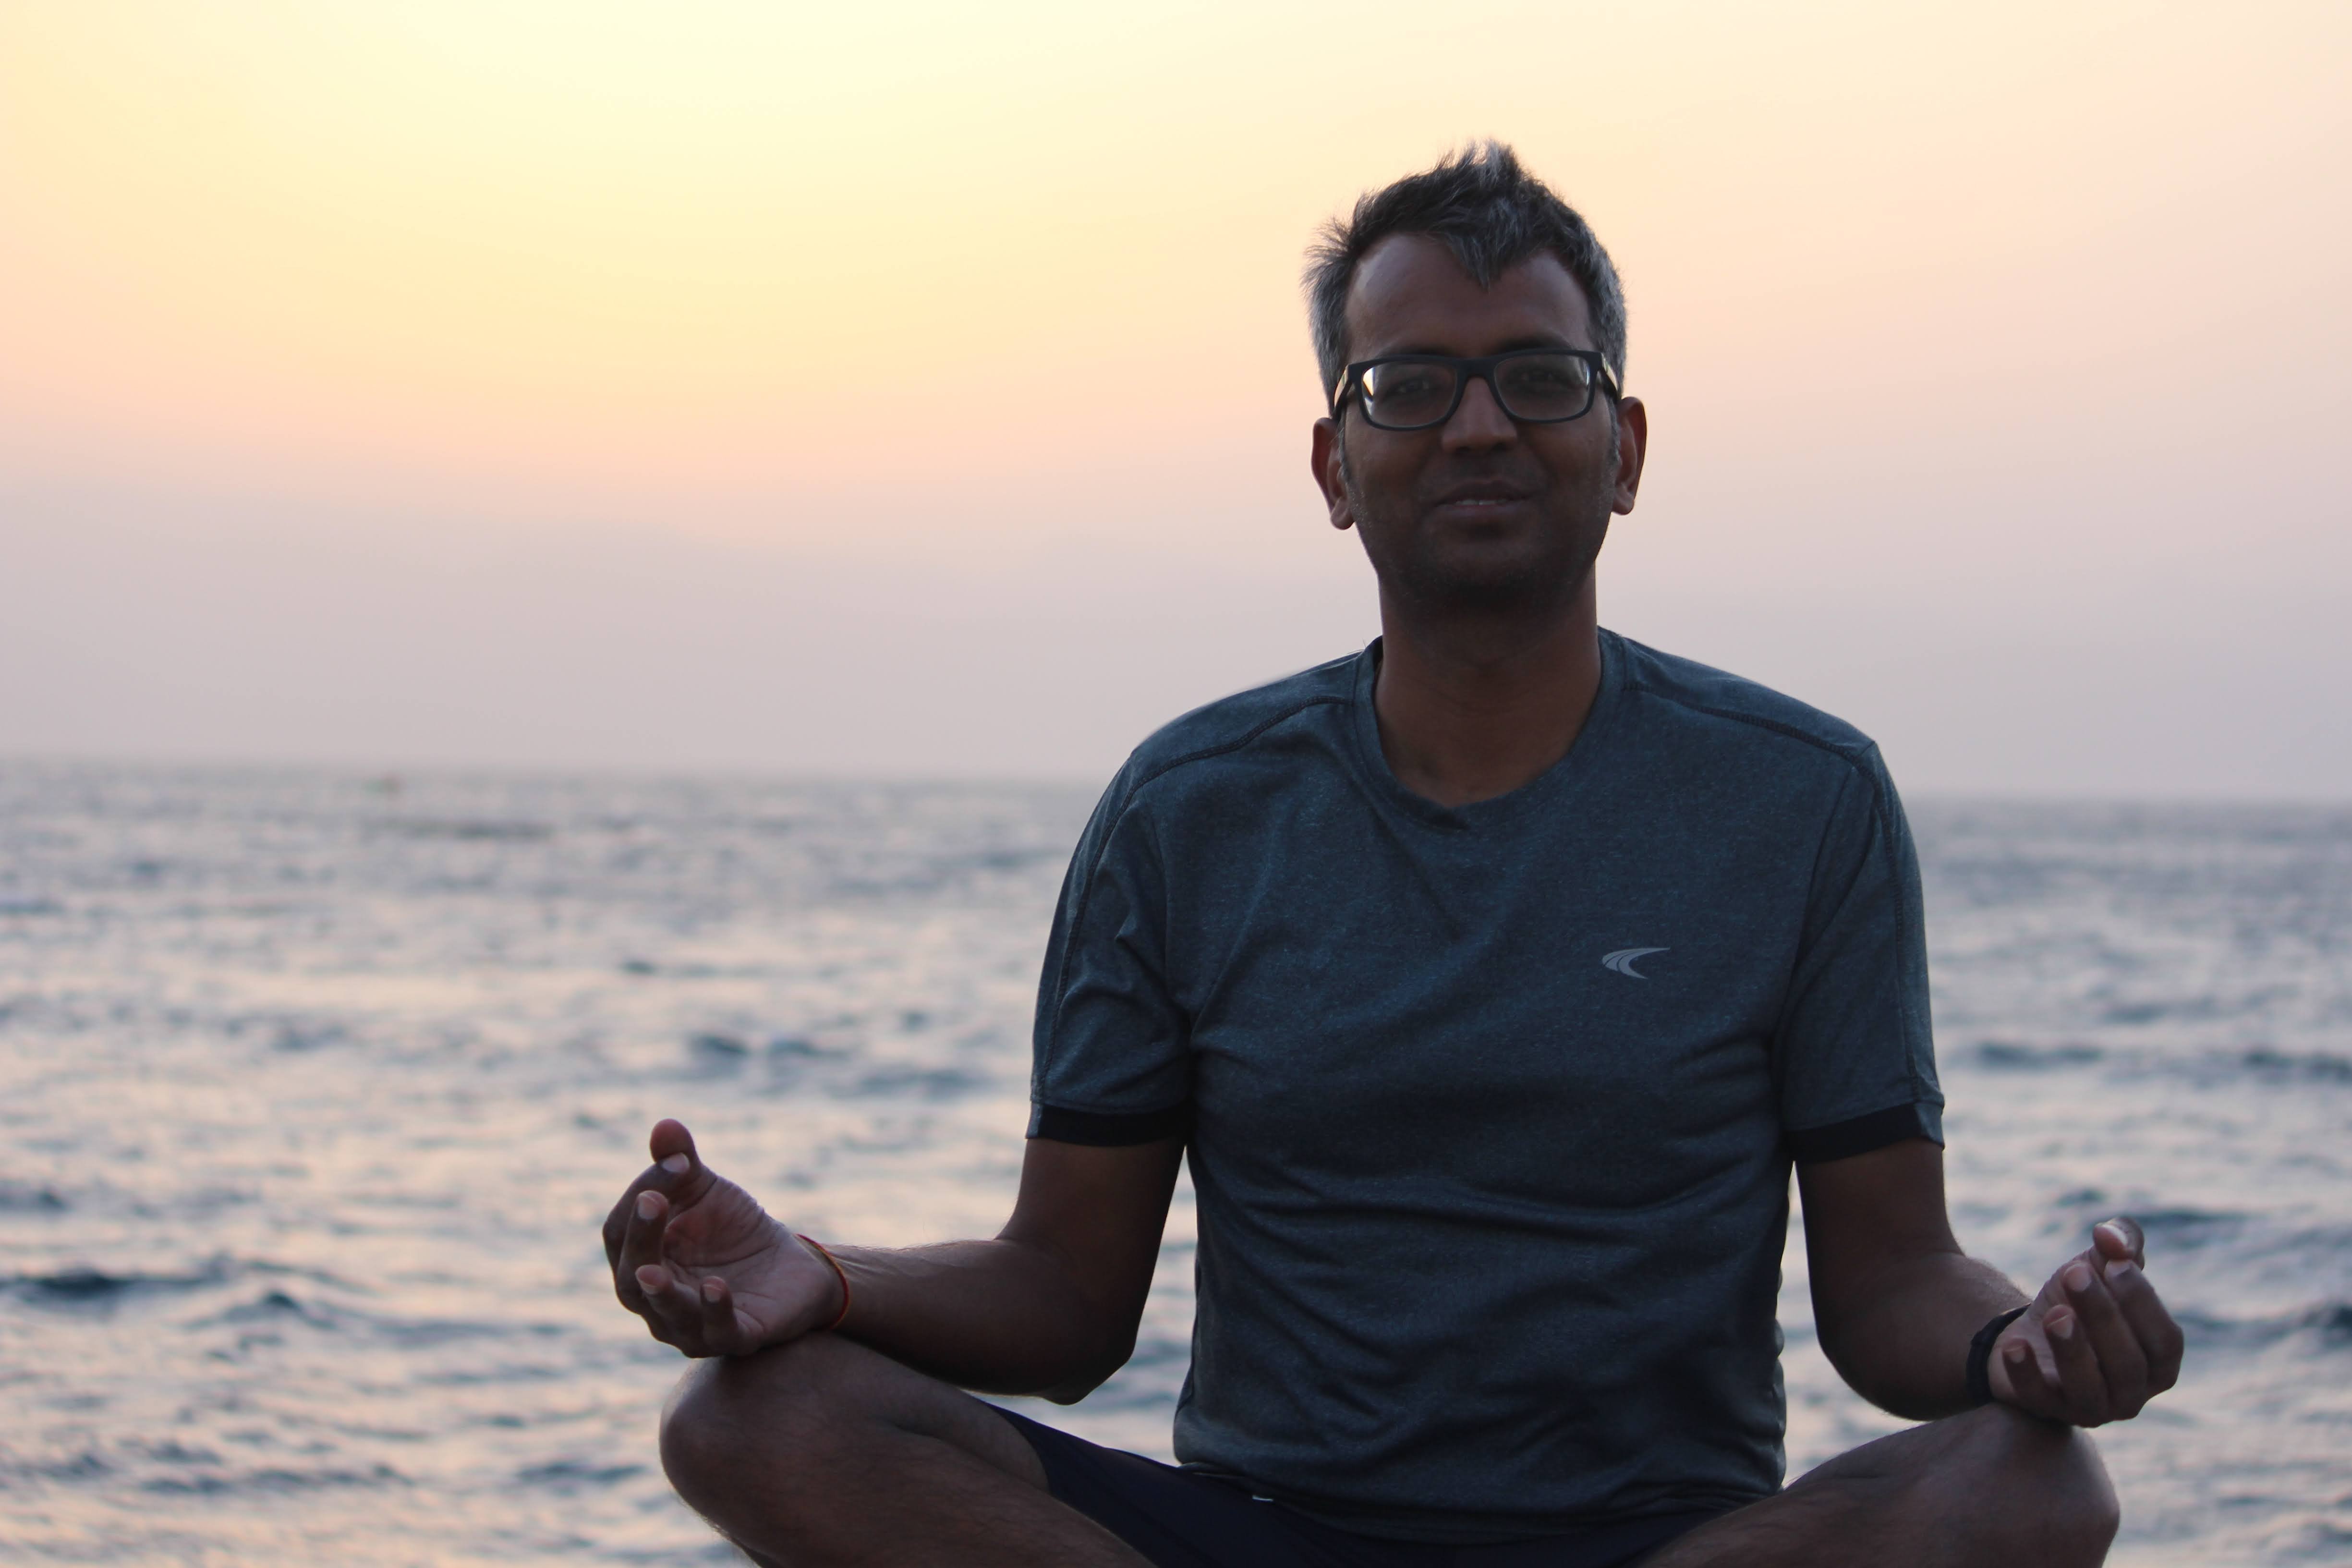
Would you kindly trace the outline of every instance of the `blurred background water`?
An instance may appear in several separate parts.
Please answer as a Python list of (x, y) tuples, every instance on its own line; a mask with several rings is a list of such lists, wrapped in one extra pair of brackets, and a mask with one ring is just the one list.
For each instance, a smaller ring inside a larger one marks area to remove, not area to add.
[[(688, 1119), (709, 1157), (813, 1235), (887, 1244), (992, 1232), (1005, 1212), (1022, 1151), (1028, 1016), (1048, 910), (1091, 795), (1074, 789), (357, 774), (14, 763), (0, 767), (0, 1553), (12, 1561), (124, 1563), (719, 1563), (734, 1559), (667, 1494), (652, 1451), (655, 1414), (679, 1362), (614, 1306), (594, 1229), (664, 1113)], [(1969, 1246), (2036, 1282), (2108, 1211), (2136, 1211), (2150, 1231), (2151, 1271), (2189, 1329), (2192, 1357), (2180, 1389), (2102, 1441), (2127, 1507), (2118, 1563), (2352, 1562), (2352, 808), (1998, 805), (1915, 802), (1926, 871), (1955, 1215)], [(1108, 1386), (1051, 1419), (1097, 1439), (1163, 1455), (1189, 1333), (1192, 1216), (1181, 1191), (1136, 1361)], [(1791, 1473), (1895, 1424), (1845, 1394), (1811, 1342), (1799, 1241), (1785, 1289)]]

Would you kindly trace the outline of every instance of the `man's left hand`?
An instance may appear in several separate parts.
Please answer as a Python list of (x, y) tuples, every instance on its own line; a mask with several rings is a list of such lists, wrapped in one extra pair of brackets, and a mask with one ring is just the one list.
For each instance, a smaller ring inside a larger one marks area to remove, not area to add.
[(2144, 1273), (2144, 1237), (2137, 1222), (2116, 1217), (2094, 1227), (2092, 1246), (2057, 1269), (2028, 1309), (2000, 1336), (1988, 1368), (1994, 1397), (2032, 1415), (2074, 1426), (2092, 1426), (2137, 1415), (2148, 1399), (2175, 1384), (2182, 1358), (2183, 1335)]

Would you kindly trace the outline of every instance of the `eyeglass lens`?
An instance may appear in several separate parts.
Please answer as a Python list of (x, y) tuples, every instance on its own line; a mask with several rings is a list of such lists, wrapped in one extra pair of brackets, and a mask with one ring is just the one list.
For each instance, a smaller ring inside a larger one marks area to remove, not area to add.
[[(1541, 353), (1512, 355), (1494, 366), (1490, 382), (1505, 412), (1514, 418), (1533, 422), (1557, 422), (1579, 417), (1593, 401), (1595, 382), (1591, 363), (1575, 355)], [(1446, 418), (1454, 406), (1460, 370), (1451, 363), (1403, 361), (1371, 365), (1361, 374), (1364, 411), (1373, 424), (1389, 428), (1413, 428), (1435, 424)]]

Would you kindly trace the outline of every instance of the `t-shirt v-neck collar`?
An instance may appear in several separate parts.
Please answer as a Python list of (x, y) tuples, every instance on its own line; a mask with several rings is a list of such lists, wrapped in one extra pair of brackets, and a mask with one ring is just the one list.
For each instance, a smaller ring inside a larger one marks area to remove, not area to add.
[(1504, 826), (1569, 795), (1593, 767), (1602, 734), (1617, 712), (1626, 675), (1624, 652), (1616, 636), (1605, 628), (1598, 631), (1601, 671), (1593, 703), (1569, 751), (1535, 778), (1504, 795), (1454, 807), (1442, 805), (1404, 787), (1392, 772), (1380, 740), (1374, 687), (1381, 656), (1381, 639), (1376, 637), (1357, 658), (1349, 707), (1359, 760), (1377, 789), (1395, 809), (1429, 827), (1460, 833)]

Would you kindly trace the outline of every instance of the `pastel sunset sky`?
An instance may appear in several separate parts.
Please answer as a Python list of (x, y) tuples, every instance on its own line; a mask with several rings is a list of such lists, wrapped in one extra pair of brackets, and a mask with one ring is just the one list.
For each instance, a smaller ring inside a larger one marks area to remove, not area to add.
[(1356, 196), (1475, 136), (1502, 137), (1591, 219), (1627, 278), (1632, 386), (1652, 407), (1650, 476), (1601, 562), (1604, 623), (1788, 689), (1871, 731), (1912, 791), (2352, 798), (2352, 489), (2346, 461), (2352, 339), (2352, 7), (2340, 4), (1299, 4), (894, 5), (488, 0), (14, 0), (0, 22), (0, 753), (232, 761), (1094, 778), (1177, 710), (1356, 647), (1377, 628), (1360, 550), (1324, 524), (1305, 458), (1318, 400), (1297, 280), (1313, 228)]

